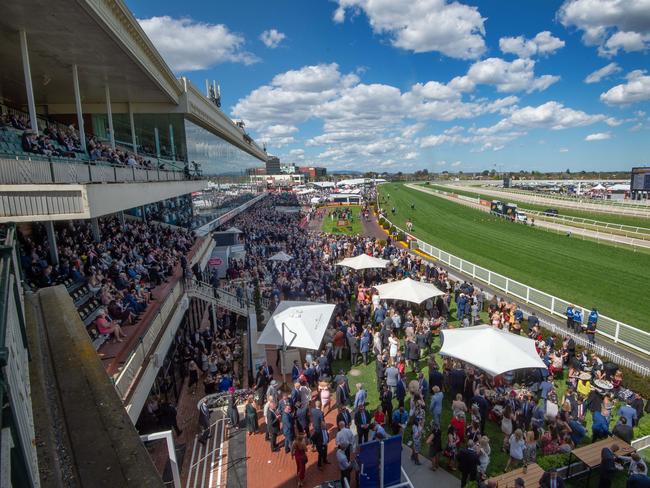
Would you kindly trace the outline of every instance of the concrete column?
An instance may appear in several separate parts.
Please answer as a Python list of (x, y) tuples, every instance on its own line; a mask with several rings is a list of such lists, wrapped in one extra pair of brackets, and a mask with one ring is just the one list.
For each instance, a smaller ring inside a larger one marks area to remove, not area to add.
[(73, 81), (75, 101), (80, 141), (82, 150), (87, 153), (85, 134), (81, 101), (81, 97), (78, 76), (78, 68), (75, 63), (72, 67)]
[(91, 227), (91, 231), (95, 242), (100, 242), (101, 240), (101, 233), (99, 225), (98, 218), (96, 217), (90, 219)]
[(110, 142), (112, 149), (115, 149), (115, 139), (113, 122), (112, 113), (111, 101), (110, 96), (110, 89), (108, 83), (106, 83), (105, 87), (106, 103), (108, 123), (110, 135)]
[(128, 105), (129, 116), (131, 136), (132, 142), (133, 151), (137, 156), (137, 145), (135, 128), (133, 111), (131, 102), (129, 100)]
[(124, 226), (125, 224), (125, 216), (123, 211), (119, 211), (117, 215), (118, 215), (118, 219), (121, 225)]
[(160, 149), (160, 143), (159, 132), (157, 127), (155, 127), (154, 130), (155, 145), (156, 155), (157, 158), (160, 158), (161, 154)]
[(58, 265), (59, 261), (57, 244), (54, 229), (53, 221), (46, 221), (45, 226), (49, 244), (49, 249), (51, 261), (53, 265)]
[(23, 66), (29, 113), (30, 117), (30, 125), (32, 130), (38, 135), (38, 127), (33, 90), (29, 57), (26, 34), (26, 30), (20, 30), (19, 34), (22, 62)]
[(173, 126), (170, 122), (169, 127), (169, 131), (170, 143), (171, 147), (172, 159), (175, 160), (176, 158), (176, 154), (174, 140)]

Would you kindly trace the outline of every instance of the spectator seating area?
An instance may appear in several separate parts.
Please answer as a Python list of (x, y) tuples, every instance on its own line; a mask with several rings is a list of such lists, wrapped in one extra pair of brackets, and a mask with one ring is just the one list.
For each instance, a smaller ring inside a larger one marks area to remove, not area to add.
[(7, 113), (0, 114), (0, 157), (50, 161), (59, 162), (69, 162), (90, 161), (96, 164), (100, 163), (145, 169), (183, 170), (183, 162), (178, 162), (152, 159), (134, 154), (130, 147), (118, 146), (114, 149), (107, 143), (100, 141), (97, 137), (86, 134), (87, 154), (82, 150), (78, 132), (71, 126), (67, 127), (55, 122), (48, 121), (37, 136), (30, 128), (28, 116), (19, 112), (7, 109)]
[(45, 229), (37, 224), (21, 229), (20, 237), (22, 265), (25, 273), (25, 280), (33, 289), (60, 284), (66, 287), (97, 350), (113, 335), (113, 340), (120, 341), (118, 332), (123, 326), (136, 324), (154, 298), (152, 291), (170, 278), (177, 263), (187, 266), (187, 256), (195, 240), (194, 236), (186, 230), (130, 219), (123, 225), (115, 218), (106, 218), (99, 221), (100, 240), (95, 242), (88, 222), (66, 222), (55, 227), (59, 257), (59, 265), (52, 265)]

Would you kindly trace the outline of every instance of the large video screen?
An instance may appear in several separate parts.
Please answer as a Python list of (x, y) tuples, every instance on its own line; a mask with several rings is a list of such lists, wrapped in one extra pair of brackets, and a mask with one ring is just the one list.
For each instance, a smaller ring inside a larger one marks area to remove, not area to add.
[(632, 168), (631, 177), (631, 183), (630, 187), (632, 191), (650, 191), (650, 167), (638, 167)]

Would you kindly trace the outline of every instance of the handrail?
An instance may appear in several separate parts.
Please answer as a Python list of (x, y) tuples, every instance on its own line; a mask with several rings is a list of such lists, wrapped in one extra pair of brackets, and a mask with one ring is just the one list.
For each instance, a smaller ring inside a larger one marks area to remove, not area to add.
[[(163, 169), (149, 169), (117, 165), (100, 161), (90, 161), (76, 160), (60, 161), (41, 159), (33, 159), (23, 160), (16, 158), (4, 158), (0, 156), (0, 184), (66, 184), (73, 183), (77, 184), (96, 183), (142, 182), (157, 181), (178, 181), (192, 179), (183, 172)], [(29, 164), (24, 163), (29, 160)]]

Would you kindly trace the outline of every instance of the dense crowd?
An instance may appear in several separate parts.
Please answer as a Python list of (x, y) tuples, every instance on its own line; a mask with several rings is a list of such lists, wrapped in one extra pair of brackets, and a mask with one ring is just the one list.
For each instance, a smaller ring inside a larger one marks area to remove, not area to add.
[[(633, 427), (645, 413), (644, 399), (624, 387), (621, 370), (584, 351), (578, 351), (572, 337), (544, 336), (535, 313), (525, 318), (522, 309), (495, 296), (490, 297), (472, 283), (451, 280), (445, 271), (395, 246), (389, 238), (385, 241), (359, 236), (335, 236), (303, 229), (300, 215), (276, 211), (272, 206), (280, 200), (271, 197), (253, 211), (239, 217), (234, 224), (246, 233), (246, 260), (232, 263), (229, 273), (234, 277), (258, 282), (263, 296), (275, 302), (282, 300), (311, 300), (337, 304), (335, 316), (326, 333), (321, 351), (307, 351), (304, 362), (294, 362), (291, 393), (283, 392), (273, 377), (272, 367), (265, 364), (256, 372), (255, 385), (257, 399), (250, 397), (246, 408), (249, 433), (257, 432), (256, 405), (263, 408), (267, 436), (273, 451), (280, 450), (277, 439), (282, 433), (284, 449), (296, 458), (299, 482), (303, 481), (309, 443), (318, 453), (318, 467), (326, 463), (329, 434), (322, 419), (333, 408), (338, 409), (336, 442), (338, 463), (343, 477), (350, 478), (354, 465), (354, 452), (362, 442), (404, 432), (409, 437), (415, 464), (427, 447), (434, 471), (440, 464), (440, 457), (446, 457), (448, 469), (460, 469), (463, 486), (470, 478), (485, 486), (493, 449), (503, 449), (509, 457), (506, 469), (535, 462), (537, 456), (569, 452), (588, 438), (587, 419), (592, 419), (591, 440), (614, 435), (630, 443)], [(462, 328), (482, 322), (481, 313), (492, 327), (531, 337), (548, 369), (506, 373), (493, 378), (471, 365), (448, 358), (436, 359), (431, 348), (435, 336), (453, 321)], [(372, 285), (406, 277), (433, 283), (445, 293), (418, 306), (380, 300)], [(381, 404), (371, 412), (366, 405), (368, 385), (358, 384), (352, 389), (343, 370), (334, 369), (334, 362), (348, 357), (352, 366), (375, 359), (376, 382)], [(334, 266), (338, 260), (363, 253), (391, 260), (387, 270), (353, 273)], [(633, 476), (646, 476), (645, 462), (635, 454), (625, 459)], [(286, 262), (270, 262), (268, 258), (280, 250), (293, 258)], [(488, 421), (501, 431), (503, 437), (488, 436)], [(600, 475), (605, 487), (613, 474), (603, 467)], [(443, 408), (451, 409), (451, 422), (443, 426)], [(558, 480), (555, 471), (546, 475), (545, 480)], [(416, 379), (407, 383), (406, 372), (413, 372)], [(427, 364), (427, 376), (420, 370)], [(612, 406), (622, 404), (618, 411)]]
[(116, 341), (121, 341), (124, 336), (123, 325), (131, 325), (143, 314), (149, 302), (154, 299), (152, 290), (170, 278), (177, 263), (187, 266), (187, 255), (194, 242), (194, 236), (186, 230), (130, 219), (122, 223), (116, 218), (99, 219), (99, 240), (95, 240), (90, 223), (86, 221), (71, 221), (57, 225), (55, 229), (59, 260), (58, 264), (52, 263), (49, 251), (49, 244), (44, 227), (34, 224), (29, 231), (20, 234), (22, 264), (27, 281), (37, 287), (45, 287), (64, 282), (85, 283), (92, 294), (97, 297), (101, 305), (95, 320), (95, 326), (99, 334), (111, 334)]

